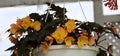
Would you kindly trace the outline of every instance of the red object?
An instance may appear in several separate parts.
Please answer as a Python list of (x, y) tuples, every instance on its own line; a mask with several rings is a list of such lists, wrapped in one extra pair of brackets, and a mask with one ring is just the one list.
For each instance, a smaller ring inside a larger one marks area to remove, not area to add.
[(117, 0), (106, 0), (105, 2), (104, 0), (105, 4), (104, 5), (109, 7), (111, 11), (112, 10), (118, 10), (118, 7)]

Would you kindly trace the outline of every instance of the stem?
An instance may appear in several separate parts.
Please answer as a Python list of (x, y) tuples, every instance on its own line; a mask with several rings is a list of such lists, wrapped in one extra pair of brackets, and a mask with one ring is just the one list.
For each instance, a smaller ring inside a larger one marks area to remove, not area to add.
[(96, 45), (102, 48), (107, 51), (108, 50), (104, 47), (100, 45)]
[(102, 40), (97, 43), (100, 44), (101, 42), (107, 40), (105, 39)]

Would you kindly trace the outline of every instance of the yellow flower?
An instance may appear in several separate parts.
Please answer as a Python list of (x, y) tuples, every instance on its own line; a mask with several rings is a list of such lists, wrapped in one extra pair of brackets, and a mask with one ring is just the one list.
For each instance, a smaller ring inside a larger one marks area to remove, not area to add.
[(20, 27), (16, 24), (12, 24), (11, 23), (10, 28), (11, 26), (10, 31), (13, 35), (14, 34), (19, 33), (16, 31), (20, 30)]
[(79, 48), (83, 47), (84, 45), (88, 45), (88, 37), (83, 35), (82, 34), (79, 38), (78, 36), (78, 40), (77, 43)]
[(40, 44), (40, 50), (42, 50), (44, 54), (48, 52), (48, 50), (49, 46), (48, 46), (47, 42), (42, 42), (42, 44)]
[(30, 17), (28, 16), (24, 18), (23, 19), (22, 26), (24, 29), (28, 29), (30, 27), (31, 23)]
[(65, 27), (66, 27), (68, 32), (72, 32), (76, 27), (75, 21), (73, 20), (69, 20), (66, 24), (65, 22)]
[(60, 27), (59, 28), (58, 27), (54, 33), (52, 33), (53, 38), (54, 37), (56, 41), (56, 42), (60, 44), (61, 43), (63, 43), (64, 39), (68, 34), (68, 33), (64, 28)]
[(74, 38), (71, 36), (69, 36), (65, 38), (66, 47), (67, 45), (68, 47), (72, 45), (72, 41), (74, 41)]
[(16, 44), (18, 43), (18, 38), (13, 37), (15, 36), (10, 36), (9, 41), (10, 39), (11, 43)]
[(22, 19), (20, 19), (18, 18), (16, 22), (17, 22), (17, 24), (21, 29), (22, 27)]
[(31, 23), (31, 28), (34, 28), (34, 30), (39, 31), (41, 28), (41, 23), (38, 21), (33, 22), (35, 23)]

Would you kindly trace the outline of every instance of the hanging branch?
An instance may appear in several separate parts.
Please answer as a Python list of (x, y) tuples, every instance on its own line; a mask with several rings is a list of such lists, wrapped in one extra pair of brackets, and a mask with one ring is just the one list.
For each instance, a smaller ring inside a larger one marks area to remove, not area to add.
[(112, 10), (118, 10), (118, 7), (117, 0), (106, 0), (105, 2), (104, 0), (105, 4), (104, 5), (109, 7), (111, 11)]

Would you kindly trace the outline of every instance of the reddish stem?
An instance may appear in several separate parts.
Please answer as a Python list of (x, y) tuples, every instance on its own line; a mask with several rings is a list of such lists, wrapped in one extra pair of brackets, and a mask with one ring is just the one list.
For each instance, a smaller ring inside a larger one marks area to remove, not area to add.
[(110, 8), (110, 10), (118, 10), (118, 7), (117, 0), (106, 0), (104, 5)]

